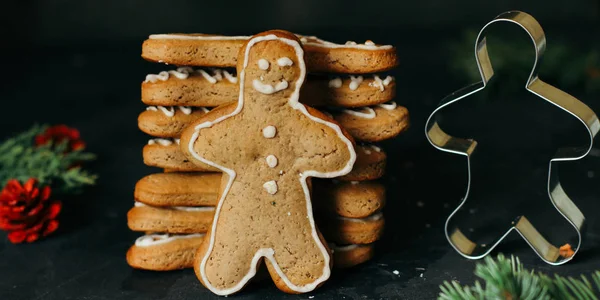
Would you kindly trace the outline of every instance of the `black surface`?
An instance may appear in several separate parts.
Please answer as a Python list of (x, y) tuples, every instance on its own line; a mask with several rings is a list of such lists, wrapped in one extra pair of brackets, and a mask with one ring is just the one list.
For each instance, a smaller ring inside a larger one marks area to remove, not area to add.
[[(125, 252), (139, 234), (127, 230), (125, 213), (131, 207), (134, 183), (142, 176), (157, 171), (142, 165), (141, 150), (148, 138), (137, 129), (137, 116), (144, 108), (141, 102), (139, 84), (146, 74), (164, 68), (144, 61), (139, 57), (141, 40), (130, 43), (126, 42), (97, 45), (61, 47), (35, 47), (18, 50), (3, 47), (4, 69), (0, 76), (3, 113), (0, 121), (2, 137), (27, 128), (34, 122), (63, 123), (80, 128), (89, 150), (98, 154), (99, 159), (89, 167), (100, 175), (99, 183), (79, 197), (65, 200), (60, 232), (45, 240), (26, 245), (12, 245), (0, 234), (0, 299), (202, 299), (217, 298), (202, 287), (191, 270), (158, 273), (133, 270), (125, 263)], [(440, 284), (446, 280), (458, 280), (462, 283), (472, 283), (475, 262), (464, 259), (452, 250), (443, 235), (443, 222), (462, 196), (466, 185), (466, 166), (464, 158), (436, 151), (424, 139), (423, 128), (425, 119), (442, 97), (465, 84), (447, 72), (444, 61), (447, 54), (443, 47), (445, 40), (459, 37), (461, 32), (428, 30), (416, 33), (409, 30), (386, 31), (383, 27), (360, 31), (346, 28), (333, 32), (313, 32), (335, 40), (368, 38), (398, 45), (402, 65), (394, 73), (398, 81), (398, 103), (407, 106), (411, 112), (412, 128), (401, 137), (381, 144), (388, 150), (388, 175), (385, 181), (389, 189), (388, 204), (384, 211), (387, 223), (385, 236), (378, 244), (376, 257), (364, 265), (334, 274), (331, 280), (315, 292), (304, 295), (284, 295), (268, 281), (251, 285), (234, 298), (244, 299), (305, 299), (311, 297), (318, 299), (432, 299), (438, 294)], [(445, 114), (452, 132), (484, 139), (492, 133), (522, 132), (522, 140), (530, 142), (513, 152), (490, 139), (489, 156), (495, 158), (503, 158), (515, 167), (539, 159), (535, 153), (540, 148), (552, 152), (557, 145), (581, 142), (581, 126), (559, 113), (548, 111), (526, 96), (521, 95), (504, 105), (491, 106), (467, 104)], [(596, 156), (562, 166), (561, 175), (566, 190), (572, 193), (589, 220), (581, 252), (570, 264), (553, 268), (540, 261), (526, 244), (514, 235), (496, 251), (517, 254), (528, 268), (571, 276), (600, 268), (600, 231), (599, 198), (600, 158)], [(512, 176), (516, 170), (490, 161), (487, 186), (482, 188), (493, 201), (503, 201), (490, 196), (502, 190), (492, 181)], [(482, 110), (488, 109), (489, 116), (479, 120), (494, 126), (460, 126), (474, 115), (479, 117)], [(568, 90), (599, 112), (600, 102), (596, 96)], [(539, 193), (538, 187), (524, 182), (521, 191)], [(535, 174), (546, 174), (545, 165), (531, 164)], [(591, 43), (576, 34), (573, 39), (590, 48)], [(513, 194), (519, 202), (528, 201), (525, 195)], [(535, 119), (535, 127), (527, 126), (528, 115)], [(585, 37), (588, 33), (573, 28), (565, 32), (576, 32)], [(557, 128), (557, 132), (543, 128)], [(481, 221), (491, 217), (483, 215)], [(526, 181), (529, 176), (519, 176)]]

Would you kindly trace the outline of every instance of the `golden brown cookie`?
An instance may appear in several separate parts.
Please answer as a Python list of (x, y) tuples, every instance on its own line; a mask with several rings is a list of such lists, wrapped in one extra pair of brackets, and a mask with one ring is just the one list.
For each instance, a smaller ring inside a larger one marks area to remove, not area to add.
[(337, 111), (332, 111), (334, 119), (357, 140), (368, 142), (377, 142), (390, 139), (398, 135), (408, 129), (409, 125), (409, 116), (408, 111), (405, 107), (399, 106), (394, 102), (390, 102), (372, 107), (367, 107), (356, 109), (345, 109)]
[(176, 107), (150, 106), (138, 116), (138, 126), (140, 130), (152, 136), (161, 137), (178, 138), (181, 131), (192, 122), (209, 111), (205, 108), (196, 108), (181, 106)]
[[(228, 67), (236, 67), (238, 60), (238, 52), (244, 45), (250, 37), (246, 36), (224, 36), (201, 34), (158, 34), (149, 36), (142, 46), (142, 57), (149, 61), (181, 66)], [(311, 72), (344, 73), (349, 74), (359, 74), (381, 72), (393, 69), (398, 65), (398, 59), (395, 47), (388, 45), (378, 45), (369, 40), (362, 44), (358, 44), (350, 41), (345, 44), (337, 44), (309, 36), (301, 36), (301, 41), (305, 48), (305, 59), (307, 68)]]
[[(333, 113), (333, 118), (357, 140), (364, 141), (375, 142), (390, 139), (396, 136), (407, 129), (409, 125), (408, 111), (404, 107), (396, 106), (394, 102), (385, 104), (381, 104), (385, 107), (395, 107), (391, 110), (378, 105), (373, 108), (368, 107), (357, 109), (345, 109)], [(143, 111), (138, 118), (138, 125), (141, 130), (153, 136), (160, 137), (179, 137), (184, 128), (199, 118), (204, 113), (200, 111), (189, 115), (178, 113), (170, 117), (156, 111)]]
[(134, 245), (129, 248), (126, 255), (127, 263), (132, 267), (138, 269), (161, 271), (167, 271), (193, 267), (194, 256), (204, 237), (204, 234), (188, 234), (184, 235), (164, 234), (148, 234), (137, 239)]
[(135, 188), (134, 197), (135, 200), (152, 206), (162, 207), (169, 206), (215, 206), (217, 201), (218, 192), (221, 179), (221, 173), (158, 173), (149, 175), (138, 181)]
[(365, 244), (361, 245), (357, 244), (353, 244), (340, 246), (341, 245), (330, 244), (330, 248), (332, 249), (334, 261), (334, 267), (339, 268), (349, 268), (365, 262), (369, 260), (373, 257), (374, 253), (374, 244)]
[[(163, 207), (170, 206), (215, 206), (221, 178), (221, 173), (201, 173), (161, 173), (148, 175), (140, 180), (136, 185), (134, 194), (135, 200), (153, 206)], [(363, 182), (340, 182), (334, 183), (330, 180), (313, 181), (315, 192), (314, 209), (326, 211), (347, 217), (360, 218), (368, 216), (380, 210), (385, 205), (385, 189), (381, 183), (369, 181)]]
[(371, 181), (356, 181), (344, 182), (335, 180), (331, 181), (319, 180), (321, 181), (313, 181), (315, 194), (317, 199), (314, 203), (315, 210), (322, 210), (334, 213), (337, 215), (350, 218), (364, 218), (381, 210), (385, 204), (385, 188), (382, 183)]
[(314, 224), (310, 194), (309, 178), (336, 178), (350, 172), (356, 158), (352, 141), (337, 124), (333, 123), (324, 115), (299, 103), (299, 94), (306, 75), (303, 50), (296, 36), (284, 31), (270, 31), (255, 36), (241, 49), (238, 67), (240, 96), (236, 103), (218, 107), (198, 120), (181, 135), (181, 149), (193, 160), (218, 167), (224, 172), (213, 224), (196, 256), (195, 269), (197, 276), (206, 287), (218, 295), (228, 295), (239, 291), (254, 275), (259, 262), (263, 259), (276, 286), (283, 291), (291, 293), (311, 292), (329, 278), (331, 261), (328, 249)]
[(176, 234), (203, 233), (207, 231), (212, 221), (215, 209), (214, 207), (174, 207), (164, 208), (148, 206), (140, 202), (136, 202), (134, 207), (130, 209), (127, 215), (128, 222), (128, 226), (132, 231), (149, 232), (162, 232)]
[(211, 166), (192, 163), (180, 150), (179, 144), (179, 139), (169, 139), (158, 138), (154, 139), (150, 139), (147, 145), (143, 149), (143, 160), (145, 165), (176, 171), (188, 172), (192, 171), (211, 172), (217, 171), (217, 169)]
[(333, 219), (322, 216), (318, 218), (318, 223), (319, 227), (328, 241), (338, 244), (369, 244), (375, 242), (382, 236), (385, 222), (382, 212), (378, 212), (366, 218), (348, 218), (339, 216)]
[[(187, 157), (185, 157), (179, 148), (171, 144), (160, 147), (162, 145), (158, 144), (145, 146), (143, 152), (145, 165), (163, 168), (167, 173), (178, 172), (193, 172), (218, 171), (210, 166), (198, 167), (194, 166)], [(346, 175), (336, 178), (341, 181), (362, 181), (373, 180), (381, 178), (385, 173), (387, 157), (385, 152), (379, 147), (372, 145), (355, 145), (357, 157), (352, 171)]]
[[(213, 107), (234, 102), (238, 99), (239, 92), (235, 72), (229, 71), (223, 69), (195, 70), (190, 67), (180, 67), (175, 70), (164, 71), (157, 74), (148, 74), (142, 85), (142, 100), (146, 105), (172, 106)], [(390, 101), (394, 98), (396, 85), (392, 76), (386, 76), (372, 75), (368, 76), (347, 76), (341, 77), (313, 76), (309, 77), (301, 94), (300, 102), (313, 106), (321, 106), (326, 105), (344, 107), (359, 107), (376, 105)]]
[(387, 159), (387, 155), (380, 147), (373, 145), (363, 145), (355, 147), (357, 156), (357, 159), (352, 171), (346, 175), (336, 178), (337, 180), (344, 181), (362, 181), (373, 180), (381, 178), (385, 173)]
[[(194, 261), (194, 257), (204, 238), (204, 234), (173, 235), (171, 234), (148, 234), (137, 239), (134, 245), (129, 248), (126, 258), (129, 265), (134, 268), (146, 270), (159, 271), (166, 271), (187, 268), (193, 268)], [(333, 254), (333, 265), (337, 268), (348, 268), (362, 263), (371, 259), (374, 253), (374, 244), (360, 245), (349, 245), (339, 246), (330, 244)]]

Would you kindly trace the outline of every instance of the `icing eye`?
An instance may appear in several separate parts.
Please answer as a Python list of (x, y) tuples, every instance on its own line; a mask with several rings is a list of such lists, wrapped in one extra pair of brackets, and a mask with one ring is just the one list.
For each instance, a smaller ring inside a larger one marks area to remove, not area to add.
[(263, 70), (267, 70), (268, 69), (270, 65), (268, 61), (265, 59), (259, 59), (258, 61), (258, 65), (259, 69)]
[(293, 65), (293, 61), (290, 58), (286, 57), (282, 57), (277, 60), (278, 65), (283, 67), (285, 66), (289, 66)]

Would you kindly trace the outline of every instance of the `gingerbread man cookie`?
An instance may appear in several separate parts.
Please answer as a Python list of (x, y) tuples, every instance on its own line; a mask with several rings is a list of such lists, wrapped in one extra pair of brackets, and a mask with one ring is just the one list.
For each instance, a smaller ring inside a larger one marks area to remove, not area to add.
[(240, 51), (238, 67), (240, 91), (238, 102), (217, 108), (202, 117), (185, 130), (181, 138), (181, 148), (195, 163), (212, 165), (223, 172), (220, 194), (212, 226), (196, 256), (195, 271), (201, 282), (215, 294), (228, 295), (237, 292), (256, 274), (257, 266), (265, 259), (270, 274), (279, 289), (291, 293), (310, 292), (329, 278), (331, 261), (328, 249), (315, 225), (311, 202), (310, 177), (329, 178), (341, 176), (350, 172), (356, 159), (353, 141), (338, 125), (321, 113), (298, 102), (300, 91), (306, 75), (303, 49), (296, 35), (283, 31), (268, 31), (251, 38)]

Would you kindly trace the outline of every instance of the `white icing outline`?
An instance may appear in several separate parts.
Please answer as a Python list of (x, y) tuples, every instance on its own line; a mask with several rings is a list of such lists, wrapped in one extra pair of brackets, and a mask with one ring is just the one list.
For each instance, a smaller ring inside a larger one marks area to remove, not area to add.
[[(315, 36), (302, 36), (298, 35), (306, 40), (302, 42), (304, 45), (317, 47), (330, 48), (334, 49), (337, 48), (348, 48), (366, 50), (382, 50), (391, 49), (394, 47), (390, 45), (374, 45), (358, 44), (352, 41), (349, 41), (345, 44), (339, 44), (323, 40)], [(310, 39), (317, 41), (315, 42), (307, 40)], [(350, 42), (350, 44), (347, 43)]]
[(383, 92), (385, 90), (385, 86), (382, 79), (377, 75), (374, 75), (373, 77), (373, 81), (369, 83), (369, 86), (375, 87), (381, 89), (379, 90)]
[(205, 36), (199, 35), (195, 36), (191, 35), (171, 34), (153, 34), (149, 36), (149, 39), (169, 39), (192, 40), (247, 40), (251, 38), (250, 36), (223, 36), (213, 35)]
[(175, 113), (175, 111), (173, 107), (169, 107), (169, 108), (162, 106), (150, 106), (146, 107), (147, 112), (148, 111), (157, 111), (159, 110), (168, 117), (173, 117)]
[[(149, 247), (172, 242), (179, 239), (186, 239), (191, 238), (202, 237), (206, 235), (203, 233), (189, 234), (173, 235), (166, 233), (168, 234), (149, 234), (138, 237), (135, 242), (135, 246), (140, 247)], [(143, 241), (148, 238), (153, 240), (150, 242), (145, 242)]]
[(361, 84), (364, 80), (363, 76), (352, 76), (351, 74), (350, 78), (351, 82), (350, 81), (349, 87), (352, 91), (357, 90), (360, 86)]
[(341, 88), (343, 84), (343, 82), (341, 78), (339, 77), (338, 77), (331, 79), (328, 83), (328, 87), (331, 88)]
[(153, 206), (143, 203), (139, 201), (135, 201), (134, 203), (134, 207), (149, 207), (158, 209), (163, 210), (175, 210), (189, 212), (207, 212), (214, 211), (216, 207), (212, 206), (167, 206), (165, 207)]
[(191, 212), (210, 212), (215, 211), (215, 207), (209, 206), (188, 207), (185, 206), (172, 206), (167, 208), (180, 211)]
[(390, 102), (379, 104), (377, 105), (380, 107), (384, 109), (389, 111), (393, 110), (397, 108), (397, 105), (395, 101), (390, 101)]
[(238, 81), (237, 77), (233, 75), (226, 70), (222, 70), (223, 74), (227, 80), (231, 83), (237, 83)]
[(157, 144), (163, 146), (169, 146), (173, 144), (173, 143), (174, 142), (167, 138), (154, 138), (149, 140), (147, 144), (149, 145), (153, 145)]
[(150, 74), (146, 75), (145, 83), (156, 83), (158, 80), (163, 81), (167, 81), (170, 77), (172, 75), (181, 80), (188, 79), (190, 75), (196, 73), (202, 76), (211, 83), (214, 84), (221, 81), (224, 77), (226, 79), (231, 83), (237, 83), (237, 78), (226, 70), (217, 68), (211, 68), (213, 75), (211, 75), (204, 70), (200, 69), (195, 70), (191, 67), (180, 67), (175, 70), (162, 71), (157, 74)]
[(383, 214), (382, 212), (378, 212), (374, 214), (364, 218), (351, 218), (340, 216), (336, 216), (337, 219), (345, 221), (356, 222), (364, 223), (377, 221), (383, 218)]
[(202, 69), (198, 69), (197, 72), (201, 75), (208, 81), (212, 84), (214, 84), (218, 82), (218, 80), (209, 74), (204, 70)]
[(342, 246), (339, 246), (333, 243), (330, 243), (330, 248), (336, 252), (341, 252), (350, 251), (366, 245), (351, 244)]
[[(229, 295), (242, 289), (255, 274), (258, 261), (262, 258), (269, 260), (278, 275), (288, 288), (296, 292), (310, 292), (330, 277), (331, 270), (329, 266), (330, 258), (329, 253), (321, 241), (317, 232), (312, 212), (312, 205), (307, 181), (309, 177), (329, 178), (343, 176), (351, 171), (356, 159), (356, 155), (352, 142), (344, 135), (339, 126), (311, 115), (299, 101), (300, 88), (305, 80), (306, 72), (303, 49), (297, 41), (278, 37), (273, 34), (251, 38), (246, 46), (242, 68), (239, 77), (240, 83), (238, 105), (232, 113), (220, 117), (213, 121), (208, 121), (197, 125), (188, 145), (188, 152), (197, 160), (220, 170), (228, 175), (228, 180), (217, 206), (211, 229), (211, 233), (208, 247), (199, 267), (202, 280), (209, 290), (218, 295)], [(299, 179), (303, 189), (306, 201), (307, 218), (311, 227), (312, 235), (314, 241), (324, 257), (324, 262), (321, 276), (310, 283), (303, 286), (295, 286), (282, 271), (274, 258), (274, 250), (270, 248), (262, 248), (257, 251), (252, 259), (249, 271), (236, 286), (226, 289), (218, 289), (211, 284), (206, 275), (205, 268), (208, 259), (213, 250), (215, 239), (215, 234), (220, 212), (225, 199), (236, 177), (236, 171), (217, 164), (202, 157), (195, 152), (193, 147), (202, 128), (207, 128), (226, 119), (239, 114), (244, 105), (244, 86), (245, 70), (248, 64), (249, 51), (257, 42), (277, 40), (293, 47), (298, 58), (299, 67), (301, 72), (295, 84), (295, 88), (288, 101), (291, 107), (300, 111), (311, 120), (329, 127), (335, 131), (340, 139), (347, 145), (350, 154), (350, 158), (345, 167), (337, 171), (325, 173), (321, 173), (314, 170), (309, 170), (300, 174)]]
[(190, 115), (192, 112), (192, 107), (188, 106), (178, 106), (179, 110), (186, 115)]
[(179, 79), (187, 79), (192, 72), (193, 72), (193, 68), (189, 67), (180, 67), (175, 70), (163, 71), (162, 71), (157, 74), (150, 74), (146, 75), (146, 77), (144, 81), (146, 84), (147, 82), (154, 83), (158, 81), (158, 80), (163, 81), (165, 81), (169, 79), (170, 75), (172, 75)]
[(383, 84), (386, 86), (388, 86), (393, 80), (394, 82), (394, 77), (392, 76), (388, 76), (383, 80)]
[(363, 109), (367, 111), (366, 113), (349, 109), (343, 109), (342, 111), (345, 113), (358, 117), (368, 119), (372, 119), (376, 117), (376, 113), (372, 108), (368, 107), (363, 107)]

